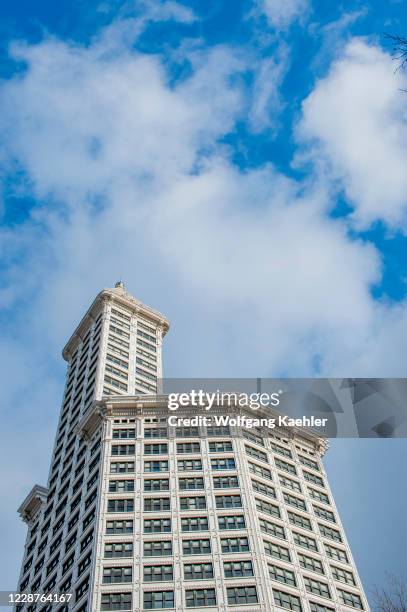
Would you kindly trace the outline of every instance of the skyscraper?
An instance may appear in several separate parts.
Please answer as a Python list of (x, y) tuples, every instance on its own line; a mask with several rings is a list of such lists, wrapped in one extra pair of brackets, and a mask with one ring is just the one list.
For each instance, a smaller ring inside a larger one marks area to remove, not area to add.
[[(280, 428), (264, 436), (253, 430), (243, 430), (243, 435), (231, 426), (168, 426), (167, 397), (161, 394), (161, 341), (168, 328), (167, 318), (130, 296), (120, 282), (112, 289), (101, 291), (62, 352), (68, 363), (66, 385), (47, 488), (36, 485), (18, 510), (29, 526), (18, 591), (56, 594), (55, 601), (29, 602), (16, 609), (44, 612), (49, 611), (150, 610), (155, 609), (265, 612), (281, 608), (302, 612), (329, 612), (333, 610), (368, 610), (368, 605), (334, 502), (321, 459), (328, 446), (325, 440), (308, 429)], [(194, 416), (196, 408), (184, 405), (177, 416)], [(68, 602), (57, 597), (63, 593), (73, 593)]]

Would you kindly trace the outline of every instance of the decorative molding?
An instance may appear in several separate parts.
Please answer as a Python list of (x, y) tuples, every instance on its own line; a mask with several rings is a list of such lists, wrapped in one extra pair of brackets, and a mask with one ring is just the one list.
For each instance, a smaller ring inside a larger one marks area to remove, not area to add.
[(18, 512), (25, 523), (30, 523), (37, 514), (43, 504), (45, 504), (47, 500), (48, 490), (46, 487), (36, 484), (32, 489), (18, 509)]

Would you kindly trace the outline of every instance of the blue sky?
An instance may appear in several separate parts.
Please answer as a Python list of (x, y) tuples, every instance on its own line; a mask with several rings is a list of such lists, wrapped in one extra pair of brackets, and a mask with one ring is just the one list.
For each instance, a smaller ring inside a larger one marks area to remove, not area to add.
[[(31, 2), (2, 2), (0, 62), (1, 265), (0, 300), (3, 333), (0, 343), (0, 363), (7, 382), (2, 391), (2, 434), (0, 480), (9, 493), (1, 508), (4, 589), (15, 585), (25, 532), (14, 511), (34, 482), (45, 483), (65, 371), (59, 351), (96, 292), (122, 278), (137, 297), (164, 312), (173, 323), (164, 348), (166, 376), (405, 376), (405, 348), (407, 340), (406, 276), (407, 182), (407, 93), (407, 74), (396, 70), (384, 33), (404, 34), (407, 9), (403, 2), (347, 2), (342, 4), (301, 0), (270, 0), (195, 2)], [(403, 468), (406, 457), (405, 441), (335, 441), (326, 459), (333, 488), (366, 588), (382, 581), (386, 569), (400, 574), (406, 566), (406, 531), (402, 519), (406, 502)]]

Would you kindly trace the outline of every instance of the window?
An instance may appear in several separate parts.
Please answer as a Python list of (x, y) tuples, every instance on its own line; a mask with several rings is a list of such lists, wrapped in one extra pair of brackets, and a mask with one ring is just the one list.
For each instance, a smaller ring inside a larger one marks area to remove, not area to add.
[(106, 534), (112, 535), (129, 533), (133, 533), (133, 520), (126, 520), (120, 521), (114, 520), (110, 520), (106, 522)]
[(256, 505), (256, 509), (260, 512), (262, 512), (278, 518), (282, 517), (280, 512), (279, 507), (264, 500), (257, 498), (255, 498)]
[(210, 562), (206, 563), (184, 564), (184, 580), (212, 579), (214, 575), (213, 570), (213, 564)]
[(276, 493), (274, 487), (272, 487), (266, 484), (259, 481), (255, 480), (252, 479), (252, 486), (253, 490), (264, 495), (275, 499), (276, 497)]
[(135, 429), (113, 429), (113, 439), (134, 439), (135, 437)]
[(334, 579), (340, 582), (355, 586), (356, 582), (354, 576), (352, 572), (344, 569), (333, 566), (331, 566), (332, 574)]
[(171, 519), (144, 519), (144, 533), (154, 533), (171, 532)]
[[(137, 335), (146, 339), (152, 342), (156, 342), (156, 337), (154, 336), (152, 336), (144, 332), (139, 329), (137, 329)], [(139, 327), (143, 327), (145, 330), (146, 328), (147, 327), (139, 324)], [(154, 332), (152, 329), (152, 333), (154, 333), (155, 329)]]
[(298, 454), (299, 462), (309, 468), (313, 469), (317, 471), (320, 471), (318, 463), (309, 458), (302, 455)]
[(302, 499), (290, 494), (283, 492), (283, 496), (284, 500), (287, 504), (304, 511), (308, 511), (307, 510), (306, 502)]
[(269, 564), (268, 567), (269, 571), (269, 575), (271, 579), (288, 585), (294, 587), (298, 586), (297, 585), (294, 572), (284, 568), (277, 566), (273, 564)]
[(179, 481), (179, 486), (180, 490), (191, 490), (204, 489), (204, 481), (202, 477), (196, 477), (194, 478), (180, 478)]
[[(73, 501), (70, 506), (70, 511), (72, 512), (79, 504), (81, 500), (81, 494), (79, 494)], [(65, 499), (62, 503), (61, 506), (65, 506), (66, 504), (66, 497)], [(62, 511), (62, 508), (61, 509)]]
[(289, 550), (286, 548), (277, 544), (264, 540), (263, 539), (264, 549), (266, 554), (270, 556), (284, 561), (291, 562), (291, 558)]
[(258, 602), (257, 590), (255, 586), (246, 586), (242, 587), (233, 587), (227, 588), (227, 593), (228, 605), (238, 605), (249, 604)]
[(199, 435), (199, 428), (197, 427), (188, 427), (184, 426), (186, 427), (177, 427), (176, 430), (176, 437), (198, 437)]
[(114, 444), (116, 445), (112, 445), (111, 452), (112, 456), (123, 455), (134, 455), (135, 453), (135, 444), (123, 445)]
[(323, 487), (324, 487), (324, 483), (323, 479), (319, 476), (309, 472), (305, 470), (303, 470), (303, 475), (306, 481), (310, 482), (318, 486)]
[(104, 381), (108, 384), (120, 389), (123, 390), (127, 391), (127, 385), (124, 384), (109, 376), (105, 375), (104, 377)]
[(260, 530), (264, 533), (266, 533), (275, 537), (283, 539), (287, 539), (286, 538), (284, 527), (264, 519), (259, 519)]
[(84, 572), (86, 568), (90, 565), (91, 561), (92, 551), (78, 564), (78, 577)]
[(304, 583), (306, 591), (320, 596), (322, 597), (331, 598), (330, 590), (328, 584), (308, 577), (304, 577)]
[(316, 490), (308, 486), (308, 490), (310, 497), (321, 502), (329, 505), (330, 503), (329, 497), (326, 494)]
[(166, 541), (150, 541), (144, 542), (143, 550), (144, 556), (148, 557), (165, 556), (172, 556), (172, 543), (171, 539)]
[[(106, 360), (110, 363), (112, 363), (126, 370), (128, 370), (128, 362), (124, 361), (124, 360), (119, 358), (109, 353), (106, 356)], [(111, 370), (107, 367), (106, 366), (106, 370), (113, 371), (115, 370)]]
[(337, 542), (342, 542), (342, 537), (339, 531), (331, 527), (318, 523), (318, 525), (321, 535), (325, 537), (333, 540)]
[(187, 454), (200, 453), (200, 443), (198, 442), (187, 442), (183, 443), (177, 443), (177, 453), (180, 454)]
[(151, 444), (144, 444), (144, 453), (145, 455), (149, 455), (168, 454), (168, 444), (166, 443), (155, 443)]
[(278, 458), (274, 459), (276, 466), (276, 467), (289, 473), (293, 475), (297, 475), (297, 473), (296, 469), (294, 465), (283, 460)]
[(302, 493), (302, 491), (300, 483), (287, 477), (283, 476), (279, 474), (279, 481), (281, 485), (294, 491)]
[(248, 455), (266, 463), (268, 463), (268, 459), (267, 454), (260, 450), (251, 446), (245, 444), (245, 450)]
[(70, 574), (66, 580), (64, 582), (59, 588), (59, 592), (61, 593), (65, 593), (69, 592), (70, 589), (72, 584), (72, 574)]
[(274, 452), (287, 458), (292, 459), (292, 452), (287, 448), (282, 447), (274, 442), (270, 442), (271, 447)]
[(145, 479), (144, 482), (144, 491), (148, 492), (161, 491), (168, 491), (169, 489), (169, 479)]
[[(130, 330), (130, 326), (128, 323), (124, 323), (124, 322), (112, 316), (111, 317), (111, 322), (125, 329)], [(125, 320), (130, 321), (130, 319), (124, 315), (121, 314), (121, 313), (118, 315), (127, 319)], [(115, 313), (119, 313), (119, 311), (116, 311), (115, 309)]]
[(103, 583), (115, 583), (132, 582), (132, 567), (119, 567), (103, 567)]
[(235, 476), (227, 476), (213, 477), (213, 485), (215, 489), (234, 488), (238, 488), (239, 486), (239, 481), (238, 476), (233, 475)]
[(59, 553), (58, 553), (47, 566), (47, 576), (49, 576), (53, 569), (58, 565), (59, 557)]
[(218, 523), (220, 530), (243, 529), (246, 527), (244, 515), (240, 515), (238, 516), (218, 516)]
[(235, 508), (241, 508), (242, 504), (241, 495), (219, 495), (215, 497), (216, 505), (216, 509)]
[(170, 511), (171, 507), (170, 497), (166, 497), (162, 498), (144, 498), (144, 511), (149, 512), (153, 512)]
[(341, 561), (347, 563), (349, 562), (348, 557), (346, 552), (342, 550), (324, 543), (324, 546), (327, 556), (334, 560)]
[(180, 509), (185, 511), (186, 510), (193, 510), (206, 509), (206, 498), (203, 496), (195, 496), (191, 497), (180, 497)]
[(199, 539), (195, 540), (182, 540), (183, 555), (194, 555), (207, 554), (211, 552), (211, 544), (209, 539)]
[[(146, 370), (142, 368), (138, 367), (136, 367), (136, 373), (152, 381), (156, 381), (157, 380), (157, 376)], [(141, 360), (138, 360), (138, 364), (140, 361)]]
[(252, 473), (258, 476), (260, 476), (269, 480), (272, 480), (272, 476), (270, 470), (262, 466), (260, 466), (251, 462), (248, 462), (249, 470)]
[(201, 471), (202, 469), (202, 461), (199, 459), (195, 459), (193, 460), (178, 460), (178, 471)]
[(125, 543), (121, 542), (116, 543), (106, 543), (104, 553), (105, 558), (126, 557), (133, 557), (133, 542), (127, 542)]
[(362, 610), (364, 609), (361, 598), (359, 595), (344, 591), (340, 589), (338, 589), (339, 596), (344, 605), (348, 606)]
[(80, 549), (82, 553), (88, 545), (92, 542), (93, 538), (93, 531), (90, 531), (81, 541)]
[(134, 512), (134, 499), (108, 499), (108, 506), (107, 510), (109, 513), (122, 512)]
[[(121, 349), (114, 345), (109, 342), (107, 346), (108, 346), (108, 349), (115, 353), (120, 355), (120, 356), (125, 358), (127, 359), (129, 358), (129, 354)], [(118, 341), (115, 339), (114, 337), (114, 341)]]
[(233, 451), (233, 446), (231, 441), (213, 441), (209, 442), (209, 452), (212, 453), (229, 452)]
[[(109, 372), (115, 376), (124, 380), (128, 380), (128, 376), (127, 372), (123, 372), (117, 368), (116, 368), (109, 364), (111, 363), (107, 363), (105, 367), (106, 372)], [(107, 383), (108, 381), (106, 379), (108, 377), (104, 377)]]
[(208, 426), (207, 429), (207, 436), (210, 437), (226, 436), (230, 435), (230, 429), (228, 425), (224, 426)]
[(304, 548), (317, 552), (318, 550), (317, 544), (315, 540), (315, 539), (312, 538), (304, 535), (297, 532), (293, 532), (293, 539), (295, 544)]
[(298, 527), (312, 531), (313, 531), (311, 522), (308, 518), (301, 515), (299, 515), (291, 511), (287, 511), (289, 522), (294, 525)]
[(187, 518), (181, 518), (181, 529), (183, 532), (202, 531), (209, 531), (208, 518), (206, 517), (189, 517)]
[(310, 602), (310, 606), (311, 612), (334, 612), (334, 609), (330, 607), (314, 602)]
[(144, 464), (144, 472), (164, 472), (168, 471), (168, 461), (166, 460), (157, 460), (153, 461), (145, 461)]
[(297, 612), (301, 612), (302, 610), (300, 600), (298, 597), (278, 590), (273, 589), (273, 594), (276, 607), (277, 606)]
[[(88, 575), (81, 583), (75, 591), (75, 600), (77, 601), (88, 591), (89, 587), (89, 582), (90, 576)], [(52, 610), (52, 607), (48, 609)]]
[[(150, 326), (145, 324), (140, 321), (139, 320), (138, 325), (139, 328), (151, 333), (154, 334), (156, 333), (156, 328)], [(148, 320), (149, 323), (153, 324), (152, 322)], [(155, 338), (154, 336), (153, 341)]]
[(109, 330), (118, 335), (122, 336), (126, 338), (130, 338), (130, 334), (129, 334), (121, 329), (113, 325), (109, 325)]
[(299, 553), (298, 556), (300, 566), (304, 569), (312, 571), (323, 575), (325, 573), (321, 561), (318, 560)]
[(313, 504), (313, 507), (315, 515), (327, 521), (331, 522), (336, 523), (336, 519), (335, 518), (334, 513), (327, 509), (321, 508), (320, 507)]
[[(109, 333), (108, 338), (110, 341), (115, 343), (128, 349), (129, 349), (129, 343), (125, 341), (110, 334)], [(109, 347), (111, 348), (114, 346), (110, 343), (109, 342)]]
[(211, 606), (216, 606), (216, 593), (214, 588), (208, 588), (206, 589), (198, 589), (186, 590), (185, 595), (186, 608), (198, 607)]
[(233, 458), (227, 458), (223, 459), (219, 458), (220, 459), (211, 459), (211, 466), (213, 470), (229, 470), (236, 469), (235, 459)]
[(137, 339), (137, 345), (140, 346), (141, 346), (151, 351), (156, 352), (156, 347), (148, 343), (143, 341), (144, 340)]
[(252, 442), (256, 444), (260, 445), (264, 447), (265, 445), (263, 438), (259, 435), (250, 430), (243, 429), (242, 432), (243, 433), (243, 437)]
[(249, 542), (247, 537), (239, 537), (235, 538), (221, 538), (221, 545), (222, 553), (233, 553), (246, 552), (250, 550)]
[[(74, 552), (73, 554), (69, 556), (63, 564), (62, 567), (62, 575), (73, 565), (74, 561)], [(33, 590), (35, 590), (34, 588), (33, 586)]]
[(144, 428), (144, 437), (147, 438), (164, 438), (168, 437), (168, 432), (167, 428), (163, 427), (155, 427), (153, 428)]
[(170, 590), (168, 591), (150, 591), (144, 592), (143, 597), (143, 603), (144, 609), (166, 609), (174, 607), (174, 591)]
[(153, 566), (144, 566), (143, 571), (143, 578), (145, 582), (154, 582), (173, 581), (173, 565), (155, 565)]
[(113, 493), (134, 492), (134, 480), (113, 480), (109, 481), (109, 493)]
[(225, 578), (246, 577), (252, 577), (254, 574), (252, 561), (244, 561), (224, 562), (224, 572)]

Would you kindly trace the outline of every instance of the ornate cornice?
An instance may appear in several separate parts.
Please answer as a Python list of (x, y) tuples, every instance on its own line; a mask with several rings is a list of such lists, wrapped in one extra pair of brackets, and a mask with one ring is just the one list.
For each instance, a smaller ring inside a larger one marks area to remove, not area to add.
[(43, 504), (45, 504), (47, 500), (48, 490), (47, 488), (40, 485), (36, 484), (32, 489), (18, 509), (18, 512), (24, 522), (29, 523), (31, 522), (38, 512)]
[(101, 401), (95, 401), (90, 407), (76, 426), (75, 431), (80, 437), (86, 441), (90, 440), (95, 432), (98, 428), (103, 420), (107, 415), (106, 405)]
[[(198, 414), (196, 406), (182, 406), (176, 412), (168, 411), (168, 395), (141, 395), (127, 396), (121, 395), (104, 397), (102, 400), (94, 402), (77, 426), (77, 430), (80, 435), (91, 438), (103, 419), (108, 417), (137, 416), (152, 416), (167, 417), (171, 415), (194, 417)], [(274, 432), (294, 439), (307, 441), (315, 447), (321, 455), (324, 455), (329, 445), (328, 440), (319, 433), (311, 428), (301, 427), (278, 426)], [(243, 415), (257, 418), (278, 418), (282, 414), (272, 409), (259, 409), (254, 413), (249, 407), (241, 406), (231, 406), (226, 409), (229, 416)], [(225, 407), (215, 404), (209, 412), (202, 411), (206, 416), (225, 414)]]

